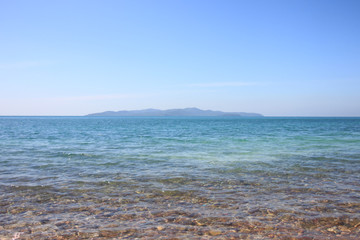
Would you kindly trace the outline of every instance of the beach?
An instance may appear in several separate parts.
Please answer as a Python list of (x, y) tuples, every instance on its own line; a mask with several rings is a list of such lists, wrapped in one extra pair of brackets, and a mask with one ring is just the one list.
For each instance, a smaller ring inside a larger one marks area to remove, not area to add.
[(360, 118), (338, 118), (204, 117), (0, 117), (0, 239), (355, 239), (360, 239)]

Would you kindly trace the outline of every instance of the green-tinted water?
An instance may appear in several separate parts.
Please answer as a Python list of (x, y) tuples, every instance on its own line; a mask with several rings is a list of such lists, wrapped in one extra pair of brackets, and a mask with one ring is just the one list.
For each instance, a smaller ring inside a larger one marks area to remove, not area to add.
[(313, 237), (317, 239), (359, 239), (360, 232), (360, 118), (96, 118), (74, 117), (1, 117), (0, 122), (0, 238), (11, 239), (17, 231), (25, 239), (80, 239), (135, 238), (158, 239), (165, 236), (183, 239), (198, 239), (217, 238), (230, 239), (247, 238), (252, 239)]

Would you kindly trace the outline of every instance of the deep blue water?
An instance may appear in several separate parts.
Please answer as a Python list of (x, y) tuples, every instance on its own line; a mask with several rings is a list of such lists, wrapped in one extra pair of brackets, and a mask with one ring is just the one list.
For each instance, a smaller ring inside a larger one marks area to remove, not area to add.
[[(262, 226), (271, 226), (268, 231), (257, 232), (249, 226), (253, 236), (264, 237), (283, 232), (285, 236), (294, 235), (295, 229), (302, 229), (304, 236), (336, 237), (336, 233), (349, 239), (359, 237), (358, 224), (360, 217), (360, 118), (281, 118), (157, 117), (125, 117), (121, 118), (85, 117), (0, 117), (0, 226), (0, 236), (9, 236), (17, 231), (31, 239), (35, 236), (45, 239), (49, 236), (72, 234), (77, 231), (101, 237), (101, 230), (118, 230), (135, 229), (138, 237), (148, 236), (150, 230), (159, 224), (173, 231), (172, 235), (195, 239), (202, 237), (190, 231), (179, 232), (177, 227), (185, 226), (203, 229), (210, 226), (217, 229), (228, 237), (246, 236), (237, 229), (212, 222), (206, 225), (196, 224), (194, 219), (205, 219), (209, 217), (229, 217), (228, 222), (245, 221), (250, 224), (258, 223)], [(170, 222), (164, 216), (170, 211), (179, 211), (184, 214), (173, 213), (175, 218), (182, 216), (192, 224)], [(73, 225), (61, 228), (56, 225), (71, 218), (80, 227), (76, 231)], [(130, 222), (111, 218), (120, 214), (134, 214)], [(306, 225), (317, 219), (321, 224), (315, 228)], [(154, 212), (166, 214), (158, 218)], [(334, 223), (335, 219), (342, 219), (343, 223)], [(73, 210), (85, 206), (87, 210)], [(105, 212), (109, 213), (108, 217), (101, 215)], [(285, 229), (275, 231), (274, 227)]]

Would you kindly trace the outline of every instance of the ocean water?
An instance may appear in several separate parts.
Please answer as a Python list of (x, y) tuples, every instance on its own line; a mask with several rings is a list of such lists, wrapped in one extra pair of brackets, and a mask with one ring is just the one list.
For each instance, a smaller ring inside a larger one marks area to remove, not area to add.
[(0, 117), (0, 239), (211, 239), (360, 239), (360, 118), (293, 118), (149, 117)]

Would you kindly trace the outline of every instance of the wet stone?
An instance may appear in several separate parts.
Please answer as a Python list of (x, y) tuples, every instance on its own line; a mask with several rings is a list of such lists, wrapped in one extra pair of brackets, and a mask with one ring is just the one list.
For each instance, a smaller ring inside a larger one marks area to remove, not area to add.
[(155, 228), (159, 231), (161, 231), (165, 229), (163, 226), (158, 226)]
[(330, 232), (337, 234), (342, 232), (340, 231), (342, 230), (337, 229), (339, 228), (335, 226), (335, 227), (328, 228), (327, 231)]
[(48, 219), (44, 219), (40, 220), (41, 225), (42, 224), (46, 224), (50, 222), (50, 220)]
[(218, 230), (210, 230), (208, 233), (212, 236), (217, 236), (222, 234), (222, 231)]
[(99, 232), (99, 236), (102, 237), (113, 238), (118, 236), (119, 234), (119, 232), (115, 231), (106, 230), (102, 230)]

